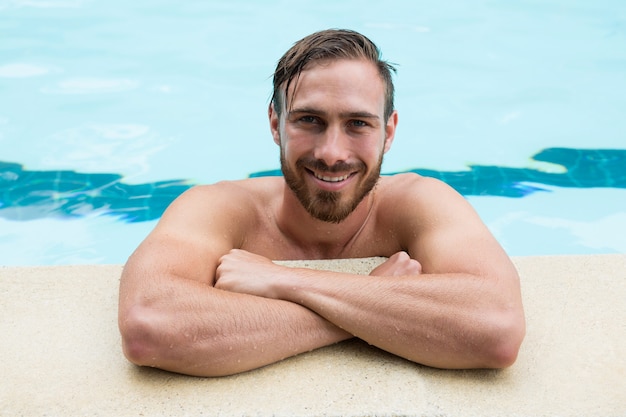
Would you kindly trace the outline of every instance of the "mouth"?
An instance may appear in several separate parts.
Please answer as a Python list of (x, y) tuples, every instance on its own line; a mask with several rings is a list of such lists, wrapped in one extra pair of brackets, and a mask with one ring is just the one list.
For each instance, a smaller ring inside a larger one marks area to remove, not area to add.
[(327, 171), (315, 171), (307, 168), (307, 172), (321, 190), (333, 192), (338, 192), (342, 190), (352, 182), (352, 179), (356, 177), (357, 172), (340, 173), (331, 173)]
[(335, 183), (341, 182), (347, 180), (350, 176), (354, 175), (352, 173), (339, 176), (336, 176), (324, 175), (311, 171), (311, 172), (316, 179), (326, 182)]

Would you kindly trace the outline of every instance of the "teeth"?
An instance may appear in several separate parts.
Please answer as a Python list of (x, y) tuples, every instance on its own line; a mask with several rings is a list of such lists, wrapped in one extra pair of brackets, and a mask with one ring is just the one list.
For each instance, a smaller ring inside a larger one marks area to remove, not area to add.
[(314, 174), (316, 178), (328, 182), (338, 182), (346, 180), (349, 176), (349, 175), (350, 174), (339, 177), (335, 177), (323, 176), (318, 174)]

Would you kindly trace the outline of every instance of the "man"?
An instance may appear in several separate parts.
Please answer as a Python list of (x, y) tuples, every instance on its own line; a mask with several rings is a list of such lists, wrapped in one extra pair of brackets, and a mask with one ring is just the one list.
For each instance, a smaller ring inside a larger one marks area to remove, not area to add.
[[(514, 363), (525, 331), (518, 275), (508, 257), (464, 198), (440, 181), (411, 174), (380, 177), (382, 158), (391, 146), (399, 118), (393, 106), (392, 66), (381, 60), (379, 50), (368, 38), (348, 30), (327, 30), (310, 35), (295, 44), (279, 61), (274, 77), (274, 94), (269, 109), (269, 123), (274, 140), (279, 147), (283, 177), (255, 178), (192, 188), (172, 203), (156, 227), (126, 263), (120, 286), (119, 322), (125, 356), (133, 363), (192, 375), (215, 376), (232, 374), (260, 367), (297, 354), (354, 337), (412, 361), (439, 368), (502, 368)], [(367, 276), (280, 266), (271, 260), (358, 258), (380, 256), (389, 258)]]

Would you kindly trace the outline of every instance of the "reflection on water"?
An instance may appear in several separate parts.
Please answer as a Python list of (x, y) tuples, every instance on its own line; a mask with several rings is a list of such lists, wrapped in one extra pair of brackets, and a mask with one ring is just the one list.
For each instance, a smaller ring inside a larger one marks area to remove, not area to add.
[(96, 213), (116, 216), (128, 222), (148, 221), (159, 218), (167, 206), (181, 193), (193, 185), (186, 180), (174, 180), (134, 185), (124, 183), (120, 174), (82, 173), (71, 171), (27, 171), (20, 164), (0, 162), (0, 216), (12, 220), (30, 220), (48, 217), (56, 217), (75, 218)]
[[(120, 174), (84, 173), (69, 171), (28, 171), (20, 164), (0, 161), (0, 218), (23, 221), (49, 217), (76, 218), (96, 214), (115, 216), (126, 222), (139, 222), (157, 219), (175, 198), (194, 184), (186, 180), (173, 180), (134, 185), (125, 183)], [(406, 171), (440, 179), (464, 195), (495, 196), (520, 198), (537, 191), (548, 191), (540, 185), (563, 187), (588, 188), (597, 187), (626, 188), (626, 149), (589, 149), (547, 148), (532, 157), (536, 161), (563, 166), (563, 172), (547, 172), (537, 169), (471, 165), (467, 171), (438, 171), (418, 168)], [(252, 173), (250, 177), (281, 175), (280, 170)]]

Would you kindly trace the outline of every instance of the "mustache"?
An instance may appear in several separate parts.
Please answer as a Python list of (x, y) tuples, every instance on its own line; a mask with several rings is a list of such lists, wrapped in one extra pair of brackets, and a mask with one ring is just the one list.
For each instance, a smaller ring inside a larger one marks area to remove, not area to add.
[(300, 158), (296, 163), (297, 168), (304, 168), (320, 172), (333, 173), (350, 172), (357, 171), (365, 169), (365, 165), (361, 162), (355, 163), (349, 163), (340, 161), (330, 166), (323, 161), (323, 160), (311, 158)]

